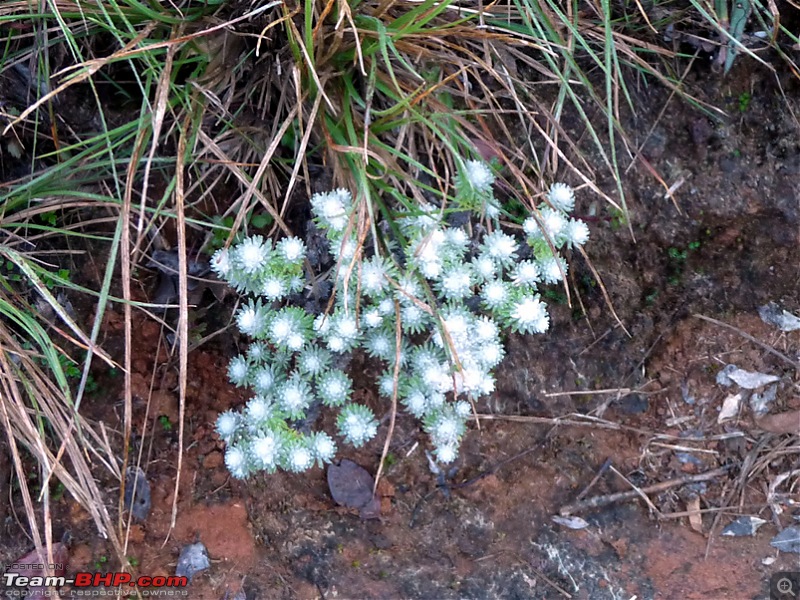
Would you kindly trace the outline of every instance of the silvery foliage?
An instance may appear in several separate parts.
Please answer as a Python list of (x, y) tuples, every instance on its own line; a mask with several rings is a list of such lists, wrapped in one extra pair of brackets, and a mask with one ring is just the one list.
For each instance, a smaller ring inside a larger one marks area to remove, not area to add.
[(324, 432), (302, 433), (291, 424), (305, 418), (309, 409), (318, 402), (338, 411), (338, 435), (352, 446), (360, 446), (376, 435), (378, 425), (371, 408), (351, 401), (353, 383), (348, 374), (336, 368), (336, 357), (359, 349), (383, 364), (384, 372), (377, 382), (381, 396), (389, 399), (395, 394), (406, 411), (420, 419), (441, 463), (454, 461), (472, 411), (469, 402), (495, 391), (494, 369), (505, 355), (502, 333), (544, 333), (549, 327), (549, 317), (538, 288), (563, 281), (568, 265), (558, 251), (587, 242), (589, 233), (586, 224), (569, 216), (574, 207), (574, 190), (558, 182), (549, 189), (548, 200), (522, 225), (528, 248), (521, 248), (519, 239), (499, 228), (500, 205), (493, 195), (494, 175), (486, 163), (467, 160), (456, 178), (455, 210), (476, 213), (485, 219), (489, 228), (449, 225), (441, 208), (425, 204), (401, 215), (396, 221), (407, 245), (398, 249), (390, 242), (384, 252), (366, 251), (359, 240), (351, 192), (341, 189), (315, 195), (311, 200), (315, 222), (325, 231), (335, 263), (335, 297), (331, 311), (315, 316), (298, 307), (285, 305), (288, 296), (303, 291), (304, 242), (291, 236), (275, 244), (258, 236), (249, 237), (232, 247), (216, 252), (211, 267), (236, 290), (251, 297), (235, 314), (239, 329), (254, 340), (247, 353), (231, 360), (228, 373), (233, 384), (253, 389), (254, 395), (241, 412), (226, 411), (219, 416), (216, 429), (227, 445), (225, 463), (234, 476), (241, 478), (258, 471), (282, 469), (298, 472), (332, 461), (337, 449), (334, 439)]

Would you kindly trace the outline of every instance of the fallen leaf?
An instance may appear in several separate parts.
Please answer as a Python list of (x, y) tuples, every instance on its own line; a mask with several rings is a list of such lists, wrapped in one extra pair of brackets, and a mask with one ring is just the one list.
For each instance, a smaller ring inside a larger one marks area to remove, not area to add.
[(328, 468), (327, 479), (332, 498), (338, 504), (350, 508), (359, 509), (361, 519), (379, 518), (380, 514), (380, 498), (373, 494), (374, 478), (362, 467), (347, 459), (343, 459), (339, 465), (331, 464)]
[(716, 380), (718, 384), (728, 387), (734, 383), (745, 389), (754, 389), (779, 381), (779, 377), (759, 372), (747, 371), (739, 368), (734, 365), (729, 364), (723, 370), (718, 373)]
[(700, 512), (700, 502), (699, 497), (692, 497), (687, 503), (687, 511), (689, 512), (688, 517), (691, 528), (695, 531), (702, 534), (703, 530), (702, 516)]
[(738, 414), (742, 398), (742, 393), (736, 393), (738, 394), (730, 395), (724, 399), (722, 407), (718, 416), (717, 423), (719, 424), (731, 419)]
[(577, 530), (583, 529), (589, 526), (589, 523), (583, 519), (579, 517), (573, 516), (566, 517), (555, 515), (551, 517), (554, 522), (570, 529)]
[(800, 410), (794, 410), (776, 414), (767, 415), (755, 419), (755, 423), (759, 428), (771, 433), (782, 434), (800, 434)]

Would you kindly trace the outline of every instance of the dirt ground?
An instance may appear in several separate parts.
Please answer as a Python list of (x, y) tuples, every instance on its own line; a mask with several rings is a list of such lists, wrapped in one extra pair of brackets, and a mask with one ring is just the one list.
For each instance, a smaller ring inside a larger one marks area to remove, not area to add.
[[(152, 488), (152, 510), (145, 522), (131, 525), (126, 552), (141, 575), (173, 574), (180, 548), (197, 540), (206, 544), (212, 567), (194, 577), (186, 597), (201, 600), (349, 598), (658, 599), (767, 599), (772, 574), (797, 568), (799, 557), (772, 549), (770, 539), (800, 514), (797, 475), (780, 484), (780, 516), (767, 505), (766, 492), (780, 475), (800, 468), (799, 433), (770, 433), (758, 425), (745, 396), (736, 415), (719, 423), (722, 403), (738, 389), (719, 386), (716, 375), (728, 364), (780, 377), (771, 414), (800, 409), (797, 369), (800, 332), (784, 333), (762, 321), (757, 308), (771, 301), (796, 314), (800, 311), (800, 135), (786, 103), (797, 109), (797, 82), (785, 81), (781, 90), (771, 74), (741, 68), (723, 81), (714, 75), (704, 88), (690, 80), (706, 102), (725, 108), (729, 116), (717, 122), (688, 107), (652, 86), (635, 98), (641, 108), (624, 123), (647, 160), (670, 186), (682, 180), (671, 199), (640, 160), (632, 160), (623, 180), (631, 216), (630, 229), (587, 189), (578, 190), (578, 213), (590, 220), (592, 238), (586, 249), (620, 320), (611, 313), (587, 263), (577, 256), (572, 261), (573, 306), (551, 299), (552, 330), (544, 337), (511, 337), (496, 392), (477, 407), (487, 418), (468, 432), (455, 472), (444, 483), (429, 471), (424, 438), (413, 418), (400, 414), (390, 449), (391, 463), (381, 483), (382, 517), (367, 521), (333, 504), (322, 469), (303, 476), (281, 473), (240, 482), (228, 476), (213, 425), (219, 411), (242, 406), (247, 396), (226, 382), (226, 365), (240, 340), (222, 335), (190, 354), (185, 451), (176, 527), (169, 531), (178, 442), (177, 365), (165, 346), (160, 325), (137, 314), (135, 324), (135, 450), (143, 449), (143, 467)], [(87, 514), (66, 496), (57, 503), (57, 522), (73, 535), (69, 571), (114, 569), (114, 549), (96, 534)], [(121, 429), (121, 378), (110, 371), (97, 371), (98, 391), (84, 402), (87, 418)], [(552, 520), (569, 503), (679, 480), (678, 485), (575, 513), (587, 526), (575, 530)], [(11, 515), (2, 523), (1, 564), (31, 549)], [(385, 417), (377, 438), (360, 450), (340, 453), (375, 473), (389, 422)], [(768, 521), (752, 537), (721, 536), (722, 529), (740, 515), (755, 515)], [(121, 359), (122, 314), (110, 312), (103, 331), (105, 350)], [(202, 319), (225, 319), (231, 307), (206, 294)], [(382, 416), (387, 411), (367, 387), (356, 392)], [(117, 506), (119, 483), (108, 478), (106, 505)], [(153, 294), (152, 280), (142, 279), (141, 300)], [(697, 475), (724, 469), (704, 482)], [(604, 190), (613, 191), (613, 181), (599, 181)]]

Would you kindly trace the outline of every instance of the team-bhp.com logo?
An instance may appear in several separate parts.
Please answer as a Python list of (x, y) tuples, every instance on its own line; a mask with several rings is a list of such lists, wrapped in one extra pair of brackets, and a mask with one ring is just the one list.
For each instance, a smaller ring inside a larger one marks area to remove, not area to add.
[(172, 590), (176, 591), (180, 588), (184, 588), (189, 584), (186, 576), (139, 576), (135, 578), (129, 573), (119, 572), (101, 573), (79, 572), (72, 577), (58, 576), (34, 576), (11, 572), (2, 574), (3, 584), (6, 590), (39, 588), (40, 589), (54, 588), (59, 589), (68, 585), (72, 587), (74, 595), (78, 596), (82, 595), (79, 590), (89, 590), (103, 587), (117, 589), (121, 587), (137, 588), (141, 590), (151, 590), (150, 595), (158, 595), (151, 592)]

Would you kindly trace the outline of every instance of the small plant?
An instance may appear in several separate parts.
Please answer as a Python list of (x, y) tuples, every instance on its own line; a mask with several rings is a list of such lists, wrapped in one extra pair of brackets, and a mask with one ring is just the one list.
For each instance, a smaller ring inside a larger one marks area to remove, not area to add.
[(167, 432), (172, 431), (173, 426), (169, 418), (165, 415), (158, 416), (158, 421), (161, 426), (163, 430)]
[(398, 397), (406, 411), (420, 419), (442, 463), (454, 461), (474, 400), (495, 390), (494, 370), (506, 353), (500, 336), (505, 332), (544, 333), (549, 327), (549, 317), (538, 288), (563, 281), (568, 265), (558, 250), (585, 243), (590, 233), (585, 223), (568, 217), (574, 206), (574, 193), (567, 185), (555, 183), (535, 216), (522, 223), (527, 246), (499, 228), (499, 204), (493, 194), (494, 175), (485, 163), (467, 160), (456, 178), (455, 215), (468, 211), (485, 219), (486, 226), (448, 224), (446, 208), (428, 205), (406, 210), (394, 218), (398, 230), (393, 239), (375, 239), (370, 248), (365, 240), (370, 228), (356, 226), (357, 207), (349, 191), (341, 189), (313, 196), (311, 203), (317, 226), (325, 231), (335, 263), (332, 309), (317, 316), (285, 301), (304, 290), (303, 266), (306, 252), (304, 241), (289, 236), (275, 244), (258, 236), (247, 237), (231, 248), (215, 252), (211, 267), (234, 288), (252, 298), (235, 313), (239, 330), (255, 340), (246, 353), (230, 361), (228, 376), (235, 385), (249, 387), (256, 393), (241, 413), (223, 412), (217, 420), (217, 432), (227, 444), (225, 462), (233, 475), (241, 478), (258, 471), (274, 472), (278, 468), (297, 472), (332, 461), (337, 447), (332, 437), (323, 432), (302, 433), (293, 424), (304, 419), (315, 404), (338, 410), (338, 433), (344, 441), (358, 448), (376, 435), (378, 424), (370, 407), (351, 402), (352, 381), (345, 371), (350, 353), (360, 349), (386, 367), (377, 384), (383, 398)]

